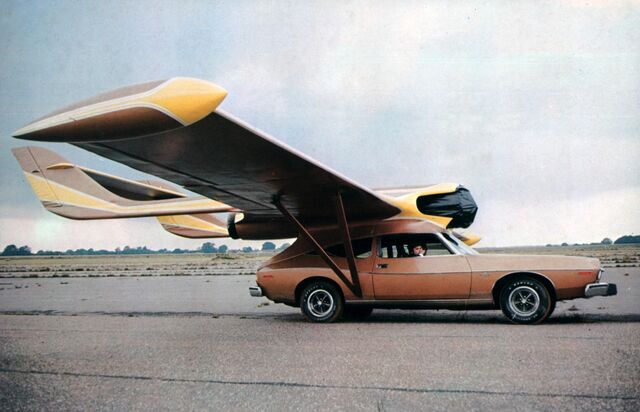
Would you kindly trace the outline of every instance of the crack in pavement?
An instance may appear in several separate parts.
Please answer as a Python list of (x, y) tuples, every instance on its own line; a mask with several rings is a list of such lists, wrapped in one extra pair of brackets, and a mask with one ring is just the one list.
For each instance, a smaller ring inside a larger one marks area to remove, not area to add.
[[(201, 317), (255, 319), (271, 318), (288, 320), (289, 319), (303, 319), (299, 312), (275, 312), (259, 313), (251, 312), (225, 313), (188, 311), (182, 312), (160, 311), (69, 311), (47, 310), (0, 310), (0, 316), (97, 316), (120, 317)], [(419, 316), (413, 313), (391, 313), (377, 312), (365, 322), (370, 323), (432, 323), (511, 324), (505, 319), (493, 316), (488, 312), (479, 312), (472, 314), (467, 314), (465, 318), (460, 318), (458, 314), (441, 313), (436, 314), (425, 312)], [(547, 319), (544, 324), (593, 323), (635, 323), (640, 322), (640, 313), (610, 314), (595, 314), (591, 313), (573, 314), (563, 314)]]
[(512, 392), (506, 391), (477, 390), (467, 389), (410, 388), (375, 386), (326, 385), (289, 382), (267, 381), (231, 381), (208, 379), (186, 378), (174, 378), (147, 376), (99, 374), (70, 372), (27, 370), (0, 368), (0, 373), (30, 374), (37, 375), (80, 377), (131, 380), (185, 383), (195, 383), (248, 386), (265, 386), (318, 389), (333, 389), (386, 391), (410, 393), (455, 394), (465, 394), (534, 397), (598, 399), (613, 400), (640, 400), (640, 397), (626, 396), (579, 394), (545, 393), (537, 393), (517, 391)]

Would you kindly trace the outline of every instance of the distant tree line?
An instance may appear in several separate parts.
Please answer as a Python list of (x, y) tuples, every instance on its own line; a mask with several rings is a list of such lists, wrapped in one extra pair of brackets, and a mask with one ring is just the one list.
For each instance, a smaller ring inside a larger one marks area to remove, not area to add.
[[(560, 246), (572, 246), (595, 245), (606, 245), (617, 244), (617, 245), (624, 244), (633, 244), (640, 243), (640, 235), (626, 235), (621, 237), (620, 237), (614, 241), (607, 237), (605, 237), (602, 241), (598, 242), (594, 242), (587, 244), (575, 244), (571, 245), (564, 241)], [(555, 246), (550, 244), (545, 245), (548, 246)]]
[(278, 247), (272, 242), (264, 242), (261, 249), (254, 249), (250, 246), (246, 246), (240, 249), (231, 249), (225, 244), (218, 246), (211, 242), (204, 242), (202, 246), (194, 250), (176, 248), (172, 250), (164, 248), (157, 250), (150, 249), (145, 246), (132, 247), (126, 246), (114, 250), (98, 249), (91, 248), (87, 249), (82, 248), (73, 250), (69, 248), (65, 251), (39, 250), (33, 253), (30, 247), (25, 245), (18, 247), (13, 244), (6, 246), (0, 256), (51, 256), (76, 255), (80, 256), (87, 255), (127, 255), (150, 254), (177, 254), (200, 253), (239, 253), (237, 252), (250, 253), (263, 251), (266, 252), (279, 252), (289, 247), (290, 243), (285, 243)]
[(640, 235), (626, 235), (617, 239), (614, 243), (617, 244), (623, 244), (640, 243)]
[(18, 246), (11, 244), (13, 245), (8, 245), (4, 250), (2, 254), (2, 256), (25, 256), (32, 255), (32, 252), (30, 247), (25, 245), (26, 246), (16, 247)]

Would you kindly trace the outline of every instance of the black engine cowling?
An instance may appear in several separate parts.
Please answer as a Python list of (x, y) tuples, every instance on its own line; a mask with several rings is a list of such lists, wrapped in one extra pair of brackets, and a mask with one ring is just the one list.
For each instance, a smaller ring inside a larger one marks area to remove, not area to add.
[(458, 186), (455, 191), (450, 193), (419, 196), (416, 201), (418, 210), (422, 213), (434, 216), (450, 217), (452, 219), (447, 226), (447, 228), (467, 228), (472, 224), (475, 218), (478, 208), (469, 190), (462, 186)]

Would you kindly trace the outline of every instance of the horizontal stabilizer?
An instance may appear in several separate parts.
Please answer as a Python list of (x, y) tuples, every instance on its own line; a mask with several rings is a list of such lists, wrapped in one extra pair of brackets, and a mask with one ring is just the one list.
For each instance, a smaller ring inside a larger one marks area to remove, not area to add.
[(40, 147), (21, 147), (12, 150), (33, 190), (47, 210), (64, 217), (81, 220), (155, 216), (227, 212), (236, 210), (222, 203), (202, 197), (188, 197), (174, 188), (161, 182), (133, 181), (71, 164), (65, 159), (54, 152)]
[(191, 238), (217, 238), (230, 237), (227, 230), (226, 223), (222, 221), (210, 214), (195, 214), (193, 215), (185, 215), (163, 216), (157, 217), (163, 228), (171, 233), (182, 237)]

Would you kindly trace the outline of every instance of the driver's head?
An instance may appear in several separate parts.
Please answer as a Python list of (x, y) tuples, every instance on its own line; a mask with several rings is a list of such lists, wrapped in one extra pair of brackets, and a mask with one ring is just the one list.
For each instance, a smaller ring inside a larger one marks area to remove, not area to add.
[(415, 245), (414, 245), (412, 249), (413, 255), (419, 255), (424, 254), (425, 250), (423, 246), (419, 244)]

